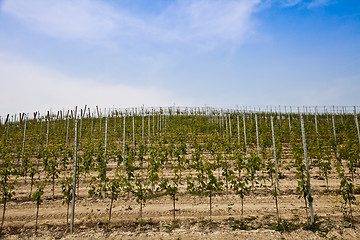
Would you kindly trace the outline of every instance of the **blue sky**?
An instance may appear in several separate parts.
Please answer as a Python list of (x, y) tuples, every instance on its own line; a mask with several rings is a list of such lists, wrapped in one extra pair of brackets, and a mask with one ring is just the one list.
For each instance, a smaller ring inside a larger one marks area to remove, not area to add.
[(0, 5), (0, 101), (0, 116), (7, 113), (43, 111), (51, 108), (55, 111), (84, 105), (110, 107), (186, 105), (199, 106), (209, 105), (219, 107), (283, 105), (360, 105), (360, 0), (166, 0), (110, 0), (106, 1), (94, 0), (1, 0)]

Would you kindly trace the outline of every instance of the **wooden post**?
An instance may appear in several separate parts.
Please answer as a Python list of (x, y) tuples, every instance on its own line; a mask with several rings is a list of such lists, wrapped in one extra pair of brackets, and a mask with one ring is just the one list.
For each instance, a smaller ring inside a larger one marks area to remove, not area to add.
[(232, 134), (231, 121), (231, 116), (229, 113), (229, 129), (230, 137), (230, 141), (232, 138)]
[(68, 146), (69, 134), (69, 124), (70, 120), (68, 116), (66, 116), (67, 125), (66, 136), (66, 150)]
[(151, 116), (149, 112), (148, 114), (148, 143), (150, 144), (151, 129)]
[(259, 139), (258, 124), (257, 114), (255, 114), (255, 118), (256, 130), (257, 147), (258, 158), (259, 157), (260, 159), (260, 154)]
[(278, 171), (278, 165), (276, 153), (276, 146), (274, 130), (273, 123), (273, 116), (271, 116), (271, 121), (272, 137), (273, 143), (274, 157), (275, 165), (276, 181), (276, 190), (278, 196), (280, 194), (279, 189)]
[(133, 125), (132, 123), (133, 127), (133, 147), (134, 157), (136, 154), (136, 149), (135, 134), (135, 116), (133, 112), (133, 120), (132, 118), (133, 122), (132, 120)]
[(359, 142), (359, 146), (360, 144), (360, 136), (359, 127), (357, 115), (356, 108), (354, 105), (354, 114), (355, 120), (357, 131)]
[(7, 117), (5, 123), (7, 127), (6, 132), (6, 141), (8, 139), (9, 131), (10, 117), (9, 119), (10, 115), (11, 114), (7, 114)]
[(279, 188), (278, 171), (278, 165), (276, 155), (276, 146), (274, 130), (273, 123), (273, 116), (271, 116), (271, 120), (272, 136), (274, 152), (275, 168), (276, 179), (275, 192), (274, 192), (276, 204), (277, 218), (278, 226), (280, 223), (280, 217), (278, 205), (278, 196), (280, 195)]
[[(104, 180), (103, 184), (104, 188), (104, 190), (106, 186), (106, 182), (105, 178), (106, 180), (107, 164), (107, 145), (108, 129), (108, 117), (106, 117), (105, 128), (105, 142), (104, 157), (104, 161), (105, 163), (103, 171), (104, 171)], [(103, 193), (103, 198), (105, 198), (105, 191)]]
[(126, 114), (124, 114), (124, 120), (123, 125), (124, 123), (123, 136), (123, 170), (125, 167), (125, 161), (126, 153), (125, 155), (126, 147), (126, 142), (125, 144), (126, 138)]
[(238, 137), (238, 143), (240, 147), (240, 128), (239, 121), (239, 117), (237, 114), (237, 123)]
[(46, 146), (48, 146), (49, 140), (49, 129), (50, 119), (48, 114), (47, 121), (47, 133), (46, 142)]
[(72, 202), (71, 217), (71, 221), (70, 230), (73, 234), (74, 223), (75, 205), (76, 187), (76, 183), (77, 165), (77, 131), (78, 133), (77, 124), (77, 120), (75, 120), (75, 134), (74, 151), (74, 166), (73, 181), (72, 198)]
[(243, 122), (244, 126), (243, 124), (244, 128), (244, 137), (245, 151), (245, 155), (247, 159), (248, 156), (247, 149), (247, 145), (246, 130), (246, 124), (245, 113), (243, 113)]
[(305, 132), (303, 116), (302, 115), (300, 116), (301, 120), (301, 125), (302, 133), (303, 145), (305, 162), (307, 174), (307, 178), (308, 192), (309, 196), (308, 199), (311, 216), (311, 224), (315, 223), (314, 222), (313, 204), (313, 200), (311, 194), (311, 187), (310, 180), (309, 167), (307, 153), (306, 140), (305, 136)]
[(317, 144), (319, 148), (319, 140), (318, 131), (317, 116), (317, 108), (315, 108), (315, 126), (316, 134)]
[(23, 137), (22, 153), (21, 166), (22, 167), (23, 167), (24, 157), (25, 145), (26, 135), (27, 121), (27, 117), (25, 116), (24, 130)]
[(337, 145), (336, 131), (334, 118), (334, 114), (333, 112), (332, 117), (333, 132), (334, 138), (334, 142), (336, 150), (336, 155), (337, 159), (339, 157)]
[(144, 144), (144, 115), (142, 112), (142, 144)]

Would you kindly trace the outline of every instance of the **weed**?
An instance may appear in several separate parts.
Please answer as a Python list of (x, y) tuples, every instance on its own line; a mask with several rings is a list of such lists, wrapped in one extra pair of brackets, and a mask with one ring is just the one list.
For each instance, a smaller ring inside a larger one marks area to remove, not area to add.
[(274, 224), (269, 228), (276, 231), (279, 231), (283, 233), (286, 232), (290, 232), (296, 230), (300, 228), (300, 225), (294, 224), (293, 223), (286, 220), (284, 220), (279, 224)]
[[(227, 218), (225, 220), (229, 222), (232, 229), (233, 230), (248, 230), (255, 229), (252, 226), (248, 225), (245, 223), (238, 220), (236, 220), (232, 217)], [(250, 221), (255, 219), (257, 217), (249, 217)]]
[(247, 221), (252, 221), (256, 219), (258, 217), (254, 216), (250, 216), (244, 219)]
[(273, 215), (272, 214), (268, 214), (268, 215), (263, 216), (263, 219), (267, 220), (268, 219), (272, 217)]
[(252, 227), (248, 225), (243, 222), (237, 221), (234, 222), (236, 223), (231, 224), (232, 230), (238, 230), (236, 229), (243, 230), (251, 230), (252, 228)]
[(166, 225), (165, 226), (166, 230), (169, 232), (175, 230), (176, 228), (180, 228), (180, 226), (175, 223), (171, 223)]
[(316, 215), (315, 214), (314, 220), (316, 220), (312, 224), (308, 222), (304, 224), (303, 229), (311, 231), (315, 233), (316, 232), (322, 237), (327, 237), (328, 232), (335, 227), (335, 223), (333, 222), (331, 222), (324, 226), (323, 221), (320, 221), (320, 217)]

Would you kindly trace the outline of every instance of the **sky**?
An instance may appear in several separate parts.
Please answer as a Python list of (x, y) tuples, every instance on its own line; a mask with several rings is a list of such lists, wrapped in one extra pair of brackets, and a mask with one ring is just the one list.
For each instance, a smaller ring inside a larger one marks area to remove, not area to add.
[(299, 106), (332, 105), (352, 106), (360, 104), (360, 0), (114, 0), (0, 0), (0, 115), (24, 112), (69, 109), (80, 106), (118, 108), (144, 106), (148, 107), (169, 106), (208, 106), (219, 107), (285, 105)]

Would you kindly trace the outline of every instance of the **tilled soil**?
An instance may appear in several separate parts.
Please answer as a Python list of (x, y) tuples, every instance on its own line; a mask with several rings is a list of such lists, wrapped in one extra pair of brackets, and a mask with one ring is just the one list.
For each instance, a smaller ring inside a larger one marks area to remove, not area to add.
[[(345, 221), (336, 201), (341, 198), (333, 192), (338, 188), (339, 180), (336, 174), (331, 175), (329, 181), (330, 190), (326, 190), (326, 183), (313, 171), (311, 180), (316, 218), (319, 224), (317, 229), (312, 230), (306, 230), (306, 215), (304, 199), (299, 197), (296, 192), (297, 182), (294, 172), (290, 171), (284, 174), (284, 178), (280, 180), (280, 189), (279, 206), (280, 216), (287, 228), (284, 232), (275, 230), (277, 221), (275, 201), (269, 188), (261, 186), (244, 198), (244, 223), (241, 225), (241, 200), (239, 196), (230, 191), (224, 191), (215, 195), (212, 200), (212, 217), (210, 222), (209, 213), (209, 197), (185, 193), (184, 185), (176, 203), (176, 221), (173, 222), (172, 200), (167, 196), (160, 194), (147, 200), (143, 210), (143, 216), (140, 220), (139, 212), (140, 206), (132, 195), (124, 193), (113, 204), (111, 224), (107, 226), (110, 200), (106, 198), (89, 197), (86, 179), (80, 180), (80, 193), (76, 201), (74, 233), (70, 233), (66, 224), (67, 208), (63, 203), (59, 180), (56, 183), (55, 199), (52, 200), (51, 183), (45, 188), (44, 201), (39, 208), (38, 230), (35, 235), (35, 224), (36, 204), (29, 199), (30, 188), (29, 183), (25, 184), (23, 179), (18, 180), (15, 200), (8, 202), (4, 225), (4, 239), (321, 239), (325, 238), (334, 239), (360, 239), (360, 212), (358, 207), (354, 205), (354, 228), (349, 227), (349, 222)], [(360, 178), (355, 178), (358, 183)]]

